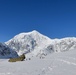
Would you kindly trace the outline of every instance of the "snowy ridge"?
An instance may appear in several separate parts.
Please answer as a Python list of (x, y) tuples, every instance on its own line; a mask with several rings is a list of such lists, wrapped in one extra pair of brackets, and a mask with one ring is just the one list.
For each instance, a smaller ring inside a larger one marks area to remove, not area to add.
[(57, 39), (59, 40), (54, 40), (54, 46), (56, 47), (54, 47), (56, 51), (61, 52), (73, 49), (76, 49), (76, 38), (74, 37), (66, 37), (68, 38), (59, 39), (61, 40)]
[(23, 53), (29, 53), (29, 55), (34, 56), (41, 56), (39, 57), (44, 56), (45, 56), (50, 53), (55, 52), (61, 52), (73, 49), (76, 49), (76, 38), (75, 37), (71, 37), (59, 39), (51, 39), (46, 36), (42, 35), (42, 34), (35, 30), (34, 31), (26, 33), (21, 33), (17, 35), (13, 38), (10, 40), (4, 43), (6, 44), (11, 48), (15, 50), (19, 55)]

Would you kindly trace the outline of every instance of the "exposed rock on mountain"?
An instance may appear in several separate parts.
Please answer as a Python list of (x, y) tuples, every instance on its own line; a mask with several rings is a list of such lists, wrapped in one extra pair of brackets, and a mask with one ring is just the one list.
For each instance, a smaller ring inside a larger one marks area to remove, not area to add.
[(4, 44), (2, 43), (0, 43), (0, 58), (8, 58), (17, 57), (19, 55), (16, 53), (17, 52), (13, 50)]

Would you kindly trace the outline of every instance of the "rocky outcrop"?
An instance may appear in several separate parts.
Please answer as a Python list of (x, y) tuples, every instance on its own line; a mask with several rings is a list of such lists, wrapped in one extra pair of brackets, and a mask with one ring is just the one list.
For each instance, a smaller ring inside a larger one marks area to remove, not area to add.
[(9, 61), (10, 62), (22, 61), (25, 59), (25, 55), (24, 54), (16, 58), (10, 58)]

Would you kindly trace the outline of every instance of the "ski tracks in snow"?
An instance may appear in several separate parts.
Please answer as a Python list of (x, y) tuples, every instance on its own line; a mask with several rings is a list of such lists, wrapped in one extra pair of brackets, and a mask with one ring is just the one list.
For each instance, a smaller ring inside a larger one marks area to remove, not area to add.
[(67, 64), (70, 65), (72, 65), (76, 66), (76, 58), (70, 57), (63, 57), (65, 58), (61, 57), (58, 59), (57, 60)]
[(65, 60), (61, 59), (58, 59), (58, 60), (67, 64), (76, 66), (76, 63)]

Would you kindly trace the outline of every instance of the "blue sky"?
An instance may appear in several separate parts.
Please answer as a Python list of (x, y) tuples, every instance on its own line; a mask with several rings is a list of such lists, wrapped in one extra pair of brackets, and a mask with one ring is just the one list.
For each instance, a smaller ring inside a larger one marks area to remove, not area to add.
[(21, 33), (22, 32), (28, 32), (34, 30), (36, 30), (45, 35), (51, 38), (57, 38), (72, 37), (76, 37), (76, 1), (74, 0), (0, 0), (0, 42), (4, 42), (7, 41), (13, 37), (17, 34)]

